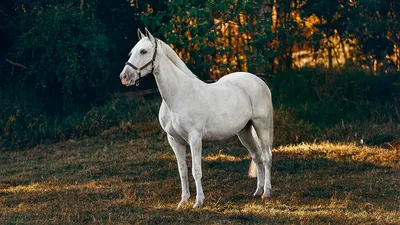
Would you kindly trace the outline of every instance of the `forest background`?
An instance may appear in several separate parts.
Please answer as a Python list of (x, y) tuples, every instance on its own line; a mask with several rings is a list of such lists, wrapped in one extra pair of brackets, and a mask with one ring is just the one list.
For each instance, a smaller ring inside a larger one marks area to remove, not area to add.
[(396, 0), (267, 0), (244, 1), (224, 0), (191, 1), (93, 0), (40, 0), (36, 1), (20, 0), (5, 0), (0, 2), (0, 150), (13, 149), (22, 149), (40, 144), (94, 136), (113, 127), (128, 127), (125, 132), (132, 133), (131, 123), (156, 121), (160, 99), (158, 95), (136, 96), (133, 92), (156, 87), (151, 75), (139, 88), (121, 86), (119, 75), (131, 49), (137, 41), (137, 29), (146, 27), (157, 37), (171, 45), (192, 71), (202, 80), (216, 80), (226, 74), (237, 71), (249, 71), (263, 78), (271, 88), (275, 111), (275, 145), (313, 141), (330, 141), (359, 142), (362, 138), (367, 145), (381, 145), (392, 142), (399, 137), (400, 107), (400, 37), (399, 28), (400, 2)]

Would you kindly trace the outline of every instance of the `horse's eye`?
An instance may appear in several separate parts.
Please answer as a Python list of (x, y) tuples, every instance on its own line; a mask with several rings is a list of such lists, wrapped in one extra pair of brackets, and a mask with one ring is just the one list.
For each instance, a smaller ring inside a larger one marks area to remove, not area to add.
[(142, 55), (147, 53), (148, 52), (144, 49), (143, 48), (140, 52), (141, 55), (142, 53)]

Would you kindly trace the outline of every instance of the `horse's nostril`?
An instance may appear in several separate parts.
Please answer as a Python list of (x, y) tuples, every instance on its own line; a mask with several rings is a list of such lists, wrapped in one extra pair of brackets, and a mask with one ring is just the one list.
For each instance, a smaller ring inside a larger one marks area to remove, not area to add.
[(123, 77), (124, 80), (125, 78), (126, 80), (127, 76), (124, 72)]

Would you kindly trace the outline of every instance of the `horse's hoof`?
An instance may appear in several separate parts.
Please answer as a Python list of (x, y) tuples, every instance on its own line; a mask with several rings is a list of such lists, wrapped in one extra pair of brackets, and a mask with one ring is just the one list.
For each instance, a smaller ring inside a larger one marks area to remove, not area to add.
[(177, 209), (179, 209), (184, 205), (188, 203), (188, 198), (186, 199), (182, 199), (179, 204), (178, 203)]
[(202, 205), (202, 203), (196, 202), (193, 207), (194, 208), (200, 208)]
[(257, 196), (261, 196), (262, 194), (262, 189), (257, 189), (253, 195), (254, 197)]
[(201, 195), (197, 195), (196, 198), (196, 202), (193, 207), (194, 208), (199, 208), (203, 205), (205, 197), (204, 198), (204, 194), (199, 194)]
[(203, 204), (204, 200), (196, 200), (196, 202), (193, 207), (194, 208), (200, 208)]
[(270, 199), (271, 197), (271, 189), (266, 189), (266, 190), (261, 197), (263, 200), (267, 198)]

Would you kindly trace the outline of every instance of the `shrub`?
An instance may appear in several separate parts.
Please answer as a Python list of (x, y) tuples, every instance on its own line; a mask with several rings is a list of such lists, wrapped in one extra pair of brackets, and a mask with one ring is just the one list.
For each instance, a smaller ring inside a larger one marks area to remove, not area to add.
[(7, 83), (18, 83), (20, 88), (24, 88), (44, 102), (47, 111), (66, 112), (72, 111), (77, 105), (84, 106), (91, 100), (103, 95), (109, 76), (110, 58), (113, 52), (113, 46), (105, 34), (103, 27), (90, 8), (81, 11), (78, 6), (66, 3), (43, 6), (32, 6), (24, 11), (17, 10), (20, 25), (19, 30), (20, 34), (8, 54), (11, 60), (24, 64), (27, 69), (11, 69)]
[(312, 70), (302, 70), (297, 72), (284, 72), (273, 77), (267, 78), (270, 87), (272, 91), (275, 107), (282, 105), (289, 106), (294, 110), (298, 112), (298, 119), (303, 120), (323, 128), (327, 126), (330, 127), (343, 121), (347, 123), (358, 121), (370, 121), (378, 123), (396, 122), (400, 122), (400, 116), (399, 112), (400, 108), (398, 104), (400, 93), (400, 73), (376, 76), (362, 72), (352, 71), (333, 71), (335, 72)]
[[(101, 106), (94, 107), (86, 113), (74, 113), (67, 116), (47, 116), (36, 110), (36, 107), (24, 101), (18, 103), (14, 103), (13, 107), (0, 107), (0, 145), (0, 150), (9, 149), (21, 149), (43, 143), (49, 143), (71, 139), (78, 139), (98, 135), (108, 129), (115, 127), (121, 127), (124, 132), (120, 135), (132, 135), (135, 123), (145, 122), (149, 123), (156, 121), (157, 114), (160, 102), (159, 99), (146, 101), (142, 97), (130, 98), (128, 99), (123, 96), (119, 96)], [(4, 103), (9, 104), (9, 100), (1, 102), (0, 106)], [(0, 98), (2, 96), (0, 91)]]

